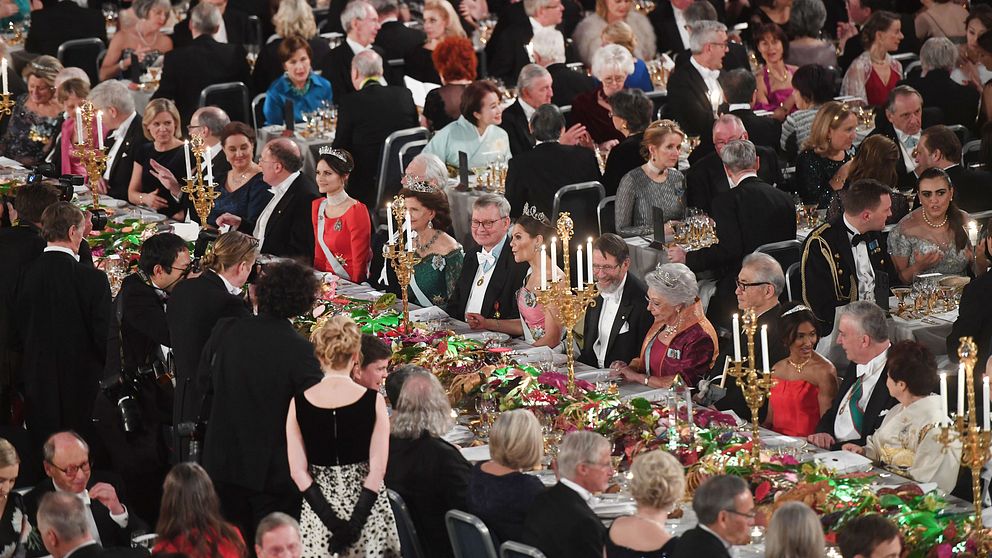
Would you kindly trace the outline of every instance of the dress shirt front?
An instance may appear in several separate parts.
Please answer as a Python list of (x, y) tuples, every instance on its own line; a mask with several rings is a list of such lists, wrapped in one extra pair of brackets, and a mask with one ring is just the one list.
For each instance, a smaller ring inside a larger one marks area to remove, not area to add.
[[(856, 375), (862, 379), (862, 395), (859, 401), (859, 407), (864, 411), (871, 396), (886, 365), (888, 347), (866, 364), (858, 364), (856, 368)], [(853, 393), (854, 385), (852, 385), (843, 399), (837, 411), (834, 427), (834, 437), (837, 442), (841, 442), (860, 439), (861, 435), (856, 429), (848, 406)], [(865, 420), (873, 420), (877, 417), (866, 417)], [(888, 389), (884, 385), (879, 389)]]
[(478, 254), (479, 260), (479, 265), (471, 287), (465, 310), (466, 313), (481, 313), (483, 301), (494, 271), (495, 265), (499, 258), (506, 238), (505, 234), (493, 248), (491, 252), (487, 250), (483, 247)]
[(263, 247), (266, 226), (275, 208), (284, 196), (292, 184), (300, 175), (300, 170), (291, 174), (284, 180), (269, 190), (274, 196), (265, 207), (259, 217), (252, 235), (258, 239), (258, 245)]
[[(856, 246), (852, 247), (855, 263), (858, 286), (858, 300), (875, 301), (874, 286), (875, 288), (875, 276), (868, 253), (867, 242), (861, 242)], [(848, 240), (852, 241), (855, 234), (862, 234), (859, 230), (849, 222), (846, 215), (843, 215), (843, 221), (848, 231)]]
[(524, 112), (526, 120), (528, 123), (533, 115), (536, 111), (536, 108), (531, 106), (524, 101), (522, 97), (518, 97), (518, 100)]
[(694, 56), (690, 56), (690, 62), (702, 77), (707, 88), (707, 95), (713, 110), (715, 116), (724, 97), (723, 92), (718, 80), (720, 74), (719, 70), (712, 70), (701, 65)]
[(906, 169), (910, 173), (915, 172), (916, 166), (915, 158), (913, 156), (913, 151), (920, 141), (921, 132), (911, 135), (906, 134), (896, 128), (895, 131), (900, 149), (902, 151)]
[(610, 335), (616, 318), (627, 277), (625, 274), (616, 290), (611, 293), (600, 292), (603, 300), (598, 325), (598, 334), (597, 339), (593, 346), (593, 350), (595, 354), (600, 368), (605, 368), (605, 361)]
[[(101, 539), (92, 513), (91, 504), (91, 499), (87, 490), (84, 489), (82, 492), (72, 494), (83, 502), (86, 513), (86, 517), (88, 528), (95, 542), (101, 543)], [(125, 506), (123, 513), (116, 515), (111, 512), (109, 516), (116, 524), (122, 528), (126, 528), (128, 523), (128, 513)], [(66, 492), (56, 485), (52, 482), (56, 492)]]
[(687, 50), (690, 46), (689, 30), (687, 28), (687, 21), (685, 17), (684, 12), (673, 5), (672, 8), (677, 30), (678, 30), (683, 47)]
[(102, 178), (109, 180), (111, 171), (121, 148), (128, 129), (136, 116), (136, 112), (132, 112), (109, 136), (114, 141), (107, 155), (106, 162), (106, 168)]

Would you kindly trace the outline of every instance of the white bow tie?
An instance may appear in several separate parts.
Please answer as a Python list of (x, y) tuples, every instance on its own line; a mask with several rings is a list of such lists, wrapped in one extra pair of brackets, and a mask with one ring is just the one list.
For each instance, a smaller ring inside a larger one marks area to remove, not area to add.
[(495, 257), (492, 253), (488, 253), (484, 251), (480, 250), (477, 254), (478, 264), (484, 268), (494, 265), (496, 261)]
[(708, 78), (714, 80), (718, 80), (720, 75), (720, 70), (714, 70), (706, 68), (699, 69), (704, 80)]

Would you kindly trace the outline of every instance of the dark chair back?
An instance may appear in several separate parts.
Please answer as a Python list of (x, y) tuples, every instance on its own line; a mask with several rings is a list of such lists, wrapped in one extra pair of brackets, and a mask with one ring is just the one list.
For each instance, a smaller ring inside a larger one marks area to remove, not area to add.
[(99, 83), (99, 69), (98, 60), (106, 49), (101, 39), (94, 37), (71, 40), (61, 43), (57, 51), (57, 57), (64, 67), (78, 67), (84, 70), (93, 86)]
[(402, 557), (405, 558), (422, 558), (424, 555), (416, 530), (404, 501), (400, 495), (391, 489), (386, 489), (387, 496), (394, 515), (400, 540)]
[(559, 215), (563, 212), (569, 212), (574, 225), (574, 240), (583, 242), (587, 237), (599, 235), (597, 208), (605, 196), (605, 189), (602, 184), (596, 181), (566, 185), (556, 192), (553, 203), (552, 226), (556, 225)]
[(981, 140), (973, 140), (963, 145), (962, 152), (962, 164), (967, 167), (982, 164), (981, 157)]
[(801, 257), (802, 243), (796, 239), (788, 240), (766, 244), (758, 247), (755, 251), (767, 254), (773, 257), (780, 265), (783, 271), (787, 270), (793, 263), (799, 262)]
[(513, 541), (505, 541), (500, 548), (500, 558), (545, 558), (545, 555), (538, 549), (532, 546)]
[(254, 97), (251, 102), (251, 110), (252, 124), (257, 138), (258, 134), (258, 130), (265, 125), (264, 105), (268, 93), (263, 92)]
[(600, 235), (607, 233), (616, 233), (615, 222), (615, 206), (616, 196), (609, 196), (601, 199), (597, 206), (597, 216), (599, 231)]
[(374, 216), (377, 212), (378, 208), (382, 207), (386, 199), (394, 194), (400, 189), (400, 182), (404, 169), (399, 166), (399, 151), (408, 142), (428, 139), (428, 130), (423, 127), (416, 127), (396, 131), (390, 134), (384, 142), (379, 162), (376, 203), (375, 208), (371, 208)]
[(454, 558), (498, 558), (489, 529), (477, 516), (455, 509), (447, 511), (445, 519), (449, 537), (454, 553)]
[(226, 112), (231, 121), (246, 122), (253, 121), (251, 106), (251, 98), (247, 86), (242, 82), (230, 82), (210, 85), (201, 90), (198, 107), (217, 106)]
[(428, 140), (424, 139), (422, 140), (417, 140), (405, 143), (399, 150), (399, 163), (401, 171), (405, 169), (415, 157), (421, 153), (428, 142)]
[(801, 279), (800, 274), (801, 271), (800, 262), (796, 262), (789, 266), (785, 274), (786, 284), (786, 290), (788, 301), (802, 302), (802, 293), (799, 291)]

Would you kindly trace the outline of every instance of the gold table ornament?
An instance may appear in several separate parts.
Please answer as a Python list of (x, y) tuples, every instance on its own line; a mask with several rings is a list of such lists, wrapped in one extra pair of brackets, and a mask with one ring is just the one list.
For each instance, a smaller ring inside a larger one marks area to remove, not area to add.
[[(742, 317), (742, 329), (747, 339), (747, 367), (742, 359), (733, 361), (726, 372), (737, 379), (751, 413), (752, 437), (751, 458), (756, 465), (759, 461), (760, 456), (759, 417), (760, 407), (768, 396), (776, 381), (771, 377), (770, 370), (762, 372), (757, 368), (755, 346), (755, 334), (758, 329), (757, 316), (754, 309), (746, 309)], [(767, 360), (768, 347), (763, 344), (763, 360)], [(734, 330), (733, 335), (739, 335), (739, 331)]]
[[(99, 184), (106, 167), (107, 156), (104, 150), (102, 138), (102, 115), (94, 106), (91, 101), (87, 100), (77, 109), (76, 118), (76, 135), (72, 155), (78, 158), (86, 170), (87, 183), (93, 198), (92, 211), (100, 210), (99, 197)], [(97, 137), (98, 144), (94, 146), (94, 138), (92, 133), (94, 120), (97, 121)]]
[[(204, 156), (207, 152), (207, 148), (202, 137), (198, 135), (192, 135), (188, 147), (194, 158), (194, 163), (188, 166), (189, 173), (185, 180), (186, 184), (181, 187), (181, 191), (188, 194), (195, 210), (200, 219), (201, 226), (207, 226), (208, 217), (212, 210), (216, 199), (221, 193), (216, 190), (211, 170), (204, 176), (202, 165)], [(189, 159), (187, 154), (187, 163), (190, 163)]]
[[(392, 203), (387, 205), (387, 218), (389, 222), (389, 238), (383, 250), (384, 259), (388, 259), (395, 272), (401, 289), (403, 321), (403, 328), (404, 332), (410, 333), (409, 310), (409, 297), (408, 288), (414, 273), (414, 267), (420, 260), (413, 246), (412, 234), (408, 222), (409, 215), (406, 207), (405, 196), (396, 195)], [(393, 233), (393, 221), (394, 217), (398, 226), (395, 240)]]

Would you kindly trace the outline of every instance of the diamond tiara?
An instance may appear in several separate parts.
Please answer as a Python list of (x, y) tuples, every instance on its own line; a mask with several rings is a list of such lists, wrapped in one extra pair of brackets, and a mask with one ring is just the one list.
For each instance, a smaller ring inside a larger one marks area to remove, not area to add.
[(334, 148), (330, 146), (323, 146), (319, 148), (318, 153), (320, 155), (329, 155), (336, 158), (342, 162), (347, 164), (347, 159), (344, 151)]
[(522, 214), (530, 217), (546, 225), (551, 226), (551, 223), (547, 216), (543, 212), (539, 212), (536, 207), (529, 204), (525, 202), (522, 212)]

